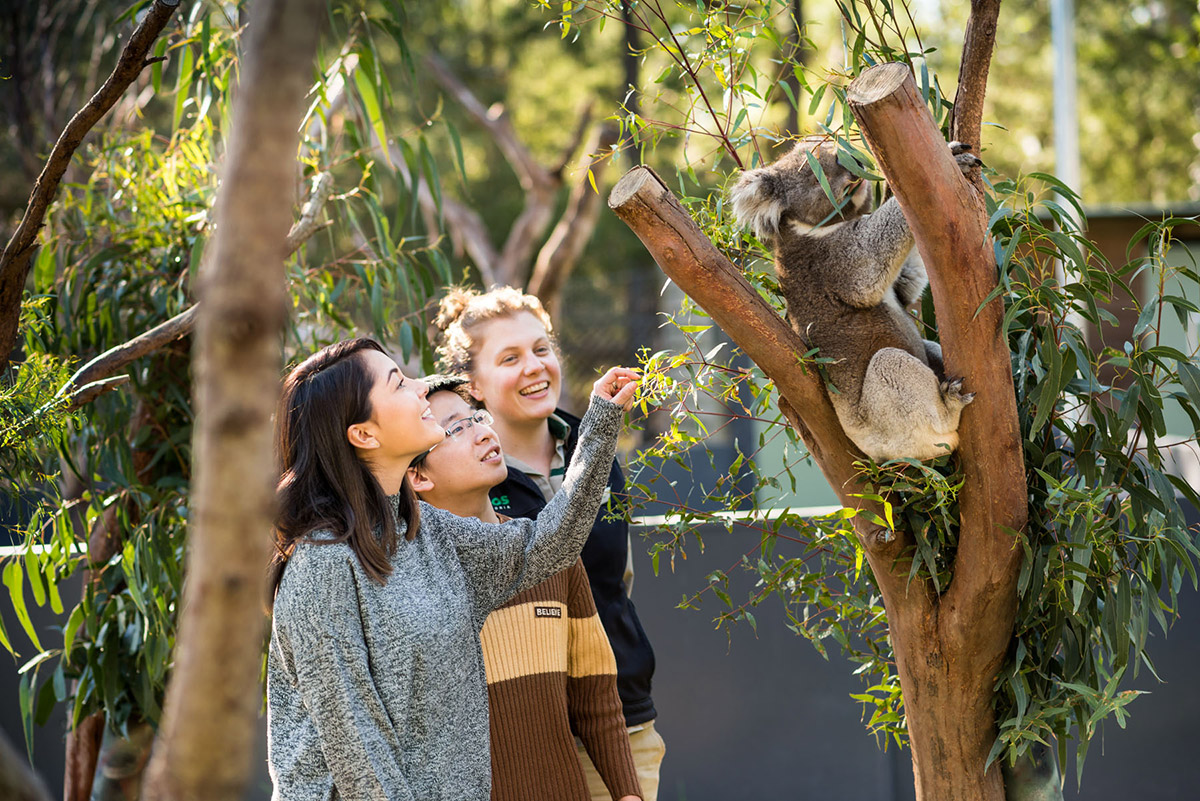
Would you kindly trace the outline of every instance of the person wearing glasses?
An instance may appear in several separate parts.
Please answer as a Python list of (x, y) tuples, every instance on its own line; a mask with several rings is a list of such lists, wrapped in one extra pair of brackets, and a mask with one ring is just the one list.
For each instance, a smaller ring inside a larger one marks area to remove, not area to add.
[(267, 660), (268, 760), (276, 801), (331, 799), (350, 801), (486, 801), (491, 785), (486, 681), (479, 633), (492, 609), (571, 565), (577, 559), (600, 503), (624, 409), (632, 404), (637, 374), (625, 368), (611, 368), (594, 386), (579, 450), (566, 475), (563, 497), (537, 519), (487, 523), (473, 517), (461, 517), (417, 501), (407, 474), (414, 459), (448, 437), (429, 404), (426, 384), (405, 375), (377, 342), (363, 337), (326, 347), (299, 364), (286, 377), (276, 419), (280, 468), (275, 536), (272, 631)]
[[(616, 661), (596, 612), (582, 560), (576, 559), (573, 565), (512, 598), (489, 615), (481, 633), (488, 692), (493, 801), (590, 801), (588, 785), (577, 754), (573, 732), (578, 734), (613, 800), (640, 801), (641, 793), (616, 686)], [(423, 379), (429, 388), (428, 400), (438, 422), (446, 428), (447, 438), (413, 460), (409, 479), (420, 500), (460, 516), (472, 516), (494, 524), (510, 519), (493, 510), (488, 491), (507, 477), (505, 459), (488, 410), (478, 408), (466, 390), (466, 377), (434, 375)]]
[[(508, 466), (508, 477), (490, 492), (494, 510), (511, 517), (537, 517), (562, 489), (565, 468), (580, 440), (580, 419), (558, 407), (562, 378), (562, 368), (549, 316), (538, 299), (512, 287), (496, 287), (485, 293), (453, 287), (441, 301), (434, 325), (440, 332), (438, 351), (442, 370), (470, 378), (469, 394), (492, 413)], [(650, 693), (656, 658), (630, 596), (633, 576), (629, 530), (621, 508), (625, 486), (620, 466), (614, 458), (608, 480), (609, 492), (582, 553), (596, 608), (616, 658), (618, 688), (644, 801), (656, 801), (665, 744), (655, 726), (657, 712)], [(608, 801), (607, 787), (580, 742), (577, 749), (594, 801)]]

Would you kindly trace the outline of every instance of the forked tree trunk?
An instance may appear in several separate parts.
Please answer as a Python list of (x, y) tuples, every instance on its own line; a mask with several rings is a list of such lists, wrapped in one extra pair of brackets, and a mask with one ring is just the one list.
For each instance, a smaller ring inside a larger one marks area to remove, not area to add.
[(913, 629), (894, 635), (904, 692), (919, 797), (927, 799), (1004, 798), (998, 764), (983, 777), (983, 766), (996, 734), (991, 704), (994, 679), (1010, 642), (1017, 609), (1016, 583), (1022, 554), (1018, 541), (1005, 531), (1022, 530), (1026, 522), (1027, 492), (1008, 345), (1001, 330), (1003, 307), (1000, 298), (981, 305), (997, 285), (997, 272), (984, 203), (972, 184), (962, 178), (905, 65), (889, 63), (866, 71), (849, 87), (850, 106), (904, 212), (928, 271), (947, 373), (964, 377), (977, 398), (963, 413), (957, 456), (966, 477), (960, 496), (960, 534), (952, 584), (936, 606), (934, 619), (892, 621)]
[[(993, 680), (1009, 644), (1016, 608), (1015, 586), (1020, 554), (1007, 530), (1021, 530), (1026, 520), (1024, 473), (1007, 347), (1001, 335), (999, 300), (976, 312), (997, 281), (980, 200), (958, 170), (903, 65), (887, 65), (867, 72), (851, 88), (850, 99), (887, 178), (906, 212), (930, 273), (947, 367), (980, 394), (962, 417), (959, 454), (967, 479), (960, 497), (961, 515), (958, 553), (951, 588), (939, 598), (927, 580), (908, 580), (908, 560), (899, 558), (912, 544), (909, 533), (891, 535), (857, 517), (854, 524), (884, 598), (904, 696), (919, 801), (1002, 801), (1004, 790), (998, 764), (985, 774), (985, 760), (997, 733), (991, 705)], [(634, 168), (613, 188), (608, 205), (635, 231), (667, 275), (704, 308), (775, 383), (784, 409), (845, 506), (862, 507), (853, 461), (862, 456), (843, 434), (815, 371), (797, 366), (805, 345), (758, 296), (732, 264), (707, 239), (660, 180), (646, 168)]]
[(299, 127), (305, 93), (310, 83), (324, 9), (322, 0), (262, 0), (251, 5), (246, 54), (233, 113), (233, 129), (218, 200), (214, 255), (202, 268), (194, 360), (196, 408), (188, 571), (173, 670), (159, 736), (146, 776), (145, 798), (190, 801), (242, 798), (250, 777), (256, 716), (262, 701), (259, 680), (264, 629), (263, 601), (275, 492), (271, 417), (279, 394), (280, 344), (287, 313), (283, 265), (293, 197)]

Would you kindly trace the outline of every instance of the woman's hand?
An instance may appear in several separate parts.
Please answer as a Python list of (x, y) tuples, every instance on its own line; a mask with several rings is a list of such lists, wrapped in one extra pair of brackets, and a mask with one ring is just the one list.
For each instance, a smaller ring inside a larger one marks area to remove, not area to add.
[(593, 394), (610, 401), (620, 406), (627, 412), (632, 408), (639, 379), (638, 372), (630, 368), (620, 367), (612, 367), (593, 384)]

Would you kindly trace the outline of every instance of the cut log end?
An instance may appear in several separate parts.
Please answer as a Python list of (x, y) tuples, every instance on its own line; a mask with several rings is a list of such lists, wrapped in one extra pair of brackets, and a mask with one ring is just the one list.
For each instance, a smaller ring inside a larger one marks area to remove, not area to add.
[(638, 166), (633, 168), (622, 177), (614, 186), (610, 193), (608, 200), (608, 206), (614, 210), (620, 209), (644, 188), (652, 187), (666, 188), (658, 177), (650, 168), (643, 166)]
[(870, 67), (851, 83), (848, 89), (847, 96), (852, 104), (867, 105), (878, 101), (896, 92), (911, 75), (909, 67), (902, 62), (893, 62)]

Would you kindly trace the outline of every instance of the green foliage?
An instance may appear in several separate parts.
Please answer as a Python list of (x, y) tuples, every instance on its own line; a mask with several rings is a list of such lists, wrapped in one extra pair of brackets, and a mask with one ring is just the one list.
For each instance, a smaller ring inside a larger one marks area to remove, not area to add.
[[(1131, 242), (1129, 263), (1112, 266), (1081, 232), (1078, 195), (1044, 172), (1012, 180), (993, 174), (989, 210), (1014, 375), (1030, 493), (1017, 625), (1008, 659), (997, 679), (995, 702), (1000, 727), (992, 757), (1018, 758), (1033, 743), (1058, 739), (1061, 759), (1073, 738), (1080, 772), (1092, 737), (1109, 716), (1123, 726), (1141, 666), (1150, 670), (1151, 619), (1166, 632), (1184, 579), (1196, 584), (1197, 532), (1186, 529), (1181, 503), (1200, 504), (1196, 489), (1170, 470), (1167, 419), (1187, 420), (1189, 432), (1169, 444), (1194, 447), (1200, 428), (1200, 369), (1194, 340), (1186, 351), (1163, 335), (1171, 315), (1194, 327), (1200, 281), (1194, 265), (1169, 257), (1174, 230), (1195, 220), (1168, 219), (1147, 224)], [(842, 647), (868, 685), (859, 695), (870, 731), (903, 742), (904, 712), (882, 602), (844, 512), (804, 518), (772, 507), (779, 490), (795, 489), (795, 473), (808, 454), (772, 405), (772, 384), (740, 354), (713, 341), (704, 312), (686, 300), (670, 322), (679, 334), (677, 348), (643, 356), (647, 388), (665, 411), (649, 423), (659, 434), (638, 456), (630, 486), (637, 502), (664, 501), (671, 510), (651, 552), (655, 569), (703, 545), (701, 526), (755, 531), (752, 547), (733, 565), (710, 573), (704, 588), (680, 603), (693, 609), (709, 593), (720, 607), (717, 626), (754, 620), (752, 609), (774, 596), (782, 601), (791, 627), (824, 655), (830, 639)], [(778, 56), (788, 3), (664, 5), (650, 1), (633, 20), (652, 36), (642, 59), (663, 64), (642, 107), (663, 112), (665, 119), (626, 114), (625, 135), (648, 151), (677, 136), (684, 144), (673, 187), (706, 234), (738, 264), (770, 304), (783, 308), (762, 244), (733, 227), (718, 187), (763, 158), (758, 143), (782, 138), (771, 91), (782, 91), (765, 66)], [(841, 3), (844, 64), (823, 76), (795, 61), (784, 61), (807, 95), (810, 131), (836, 138), (844, 154), (866, 165), (844, 97), (847, 82), (870, 64), (899, 59), (910, 64), (935, 121), (945, 129), (950, 108), (905, 3)], [(910, 533), (914, 546), (905, 555), (910, 579), (941, 595), (953, 581), (958, 539), (957, 496), (964, 479), (948, 458), (922, 465), (903, 462), (862, 466), (863, 496), (887, 503), (880, 525)], [(682, 493), (662, 477), (668, 462), (684, 467), (734, 417), (759, 421), (758, 443), (736, 443), (736, 457), (713, 484)], [(619, 3), (554, 4), (564, 35), (588, 20), (619, 17)], [(1094, 348), (1082, 328), (1091, 325), (1111, 343), (1117, 335), (1115, 310), (1134, 306), (1139, 320), (1125, 343)], [(763, 458), (764, 449), (780, 437), (788, 440), (783, 464)], [(744, 572), (752, 585), (741, 603), (731, 595), (731, 581)], [(820, 369), (820, 354), (809, 353), (797, 369)], [(1132, 290), (1134, 278), (1153, 288), (1147, 297)], [(926, 302), (923, 322), (933, 324), (932, 303)]]
[[(1115, 270), (1080, 233), (1070, 214), (1052, 200), (1037, 202), (1026, 181), (998, 183), (992, 207), (997, 258), (1007, 299), (1005, 322), (1011, 349), (1030, 490), (1030, 518), (1019, 585), (1020, 606), (1011, 659), (998, 678), (998, 712), (1002, 724), (995, 752), (1057, 737), (1062, 751), (1073, 726), (1077, 741), (1076, 762), (1081, 772), (1089, 740), (1100, 721), (1111, 715), (1123, 726), (1126, 705), (1139, 693), (1123, 688), (1122, 678), (1136, 678), (1142, 666), (1154, 671), (1147, 649), (1152, 617), (1164, 633), (1178, 611), (1177, 594), (1185, 577), (1196, 587), (1197, 532), (1187, 530), (1181, 502), (1200, 508), (1198, 491), (1170, 469), (1169, 448), (1195, 443), (1197, 435), (1171, 437), (1164, 412), (1177, 405), (1200, 433), (1200, 393), (1187, 391), (1199, 370), (1196, 349), (1184, 353), (1163, 339), (1163, 311), (1193, 315), (1200, 279), (1193, 263), (1177, 264), (1168, 258), (1175, 228), (1195, 221), (1171, 219), (1145, 225), (1129, 244), (1132, 253), (1144, 244), (1147, 252)], [(1080, 326), (1084, 322), (1102, 331), (1116, 322), (1109, 310), (1126, 304), (1140, 313), (1131, 338), (1120, 347), (1092, 348)], [(1140, 298), (1130, 284), (1138, 276), (1155, 290)], [(1074, 202), (1071, 191), (1058, 184), (1057, 192)]]
[[(1200, 200), (1200, 155), (1193, 139), (1200, 92), (1193, 78), (1200, 63), (1200, 12), (1191, 0), (1119, 0), (1096, 5), (1075, 3), (1075, 33), (1081, 173), (1081, 186), (1075, 188), (1093, 207), (1143, 203), (1165, 204)], [(1036, 0), (1004, 0), (998, 27), (995, 55), (990, 70), (982, 159), (1003, 174), (1014, 175), (1054, 169), (1052, 85), (1055, 68), (1051, 50), (1050, 4)], [(957, 74), (962, 32), (970, 4), (942, 3), (939, 16), (920, 20), (930, 52), (930, 68), (944, 75)]]
[(41, 340), (51, 324), (46, 318), (47, 299), (23, 302), (20, 325), (25, 337), (26, 359), (0, 378), (0, 488), (39, 483), (49, 477), (39, 469), (39, 439), (29, 435), (36, 430), (40, 437), (53, 441), (71, 426), (74, 417), (65, 410), (65, 403), (55, 394), (70, 376), (69, 363), (44, 351)]
[[(123, 733), (139, 721), (157, 722), (171, 665), (188, 530), (192, 411), (188, 340), (183, 339), (129, 365), (130, 383), (68, 416), (54, 398), (75, 364), (127, 341), (191, 306), (194, 284), (213, 225), (221, 154), (229, 128), (232, 82), (237, 73), (240, 29), (235, 8), (197, 2), (156, 47), (168, 62), (156, 65), (139, 127), (109, 126), (76, 155), (76, 180), (62, 191), (52, 211), (35, 265), (27, 310), (25, 359), (0, 383), (0, 487), (21, 505), (20, 549), (0, 566), (7, 597), (29, 642), (0, 629), (0, 645), (24, 659), (20, 702), (26, 727), (45, 721), (56, 703), (69, 705), (73, 722), (100, 710), (113, 730)], [(332, 174), (333, 193), (310, 236), (286, 263), (294, 306), (286, 348), (300, 354), (354, 332), (372, 333), (412, 362), (432, 364), (422, 316), (433, 288), (451, 282), (450, 266), (438, 250), (402, 233), (398, 210), (416, 187), (391, 166), (379, 141), (402, 150), (411, 174), (435, 186), (440, 180), (427, 143), (439, 129), (397, 135), (385, 121), (393, 85), (380, 64), (403, 50), (403, 6), (391, 2), (382, 8), (331, 4), (332, 51), (323, 53), (302, 131), (296, 186), (300, 202), (321, 175)], [(49, 640), (29, 623), (30, 602), (62, 615), (62, 641)], [(82, 577), (82, 599), (73, 608), (64, 606), (65, 583)], [(346, 111), (346, 101), (360, 105), (366, 125)]]

